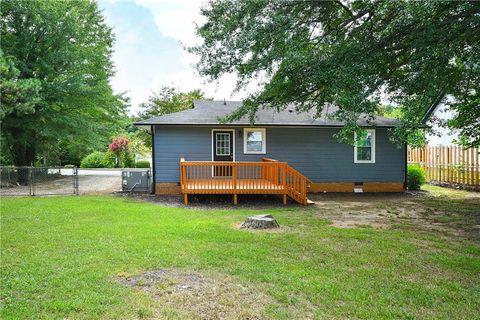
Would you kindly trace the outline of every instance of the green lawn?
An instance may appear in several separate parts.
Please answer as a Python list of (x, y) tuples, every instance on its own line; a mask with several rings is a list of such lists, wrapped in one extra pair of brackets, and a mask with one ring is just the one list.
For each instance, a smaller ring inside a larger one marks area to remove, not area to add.
[(153, 204), (107, 196), (1, 198), (1, 319), (42, 318), (183, 318), (192, 316), (158, 302), (156, 296), (141, 290), (123, 285), (116, 280), (118, 276), (139, 274), (146, 270), (177, 268), (181, 270), (195, 270), (201, 273), (222, 275), (251, 287), (270, 298), (262, 317), (285, 319), (300, 318), (445, 318), (478, 319), (480, 314), (480, 246), (472, 242), (396, 226), (384, 230), (367, 227), (336, 229), (313, 208), (294, 207), (261, 211), (273, 214), (284, 228), (281, 232), (249, 232), (236, 229), (235, 224), (249, 215), (258, 214), (260, 210), (199, 210), (163, 207)]

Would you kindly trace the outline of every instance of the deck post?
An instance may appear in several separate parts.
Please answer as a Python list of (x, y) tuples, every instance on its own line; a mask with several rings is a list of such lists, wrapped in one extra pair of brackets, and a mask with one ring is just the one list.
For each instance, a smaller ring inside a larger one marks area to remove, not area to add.
[(237, 205), (238, 201), (237, 196), (237, 167), (236, 162), (233, 162), (232, 165), (232, 176), (233, 200), (233, 204), (236, 205)]
[(181, 190), (184, 195), (184, 204), (187, 205), (188, 205), (188, 198), (187, 189), (186, 182), (187, 184), (186, 173), (186, 167), (184, 164), (185, 160), (182, 156), (180, 159), (180, 182)]
[(286, 205), (287, 203), (287, 185), (286, 164), (283, 163), (282, 166), (282, 183), (284, 191), (283, 196), (283, 205)]
[(307, 197), (307, 182), (306, 178), (303, 182), (303, 188), (302, 193), (305, 194), (305, 198), (303, 200), (303, 204), (306, 205), (308, 204)]

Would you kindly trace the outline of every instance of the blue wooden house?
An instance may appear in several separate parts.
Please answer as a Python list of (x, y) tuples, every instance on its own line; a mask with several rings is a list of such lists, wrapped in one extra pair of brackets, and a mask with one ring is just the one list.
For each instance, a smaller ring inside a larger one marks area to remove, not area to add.
[(183, 194), (187, 204), (189, 194), (232, 194), (234, 203), (240, 194), (278, 194), (283, 196), (284, 202), (289, 197), (303, 204), (308, 203), (307, 192), (403, 192), (405, 185), (406, 157), (406, 146), (400, 147), (389, 140), (388, 130), (398, 125), (397, 120), (380, 117), (375, 118), (373, 126), (361, 118), (358, 123), (367, 130), (367, 136), (357, 140), (356, 146), (340, 143), (333, 135), (341, 129), (343, 124), (326, 116), (314, 118), (313, 112), (297, 113), (292, 107), (278, 112), (272, 109), (261, 109), (256, 114), (255, 125), (251, 126), (247, 118), (226, 124), (219, 123), (219, 118), (230, 113), (240, 106), (242, 102), (228, 101), (195, 101), (192, 109), (156, 117), (135, 123), (152, 133), (152, 148), (154, 188), (156, 194)]

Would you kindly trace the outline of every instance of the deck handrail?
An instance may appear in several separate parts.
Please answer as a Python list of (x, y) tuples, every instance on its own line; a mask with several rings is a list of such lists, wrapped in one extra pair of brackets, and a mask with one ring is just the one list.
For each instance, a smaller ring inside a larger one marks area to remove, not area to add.
[(302, 174), (295, 169), (288, 165), (287, 165), (285, 169), (287, 177), (286, 182), (286, 186), (288, 191), (288, 195), (296, 201), (305, 205), (307, 204), (307, 178)]
[(200, 161), (186, 161), (183, 157), (180, 160), (180, 178), (181, 190), (184, 195), (185, 204), (188, 202), (187, 197), (188, 194), (234, 194), (234, 204), (238, 194), (283, 194), (285, 204), (287, 195), (296, 201), (303, 204), (307, 204), (307, 183), (308, 179), (302, 174), (284, 162), (268, 158), (262, 158), (262, 162)]

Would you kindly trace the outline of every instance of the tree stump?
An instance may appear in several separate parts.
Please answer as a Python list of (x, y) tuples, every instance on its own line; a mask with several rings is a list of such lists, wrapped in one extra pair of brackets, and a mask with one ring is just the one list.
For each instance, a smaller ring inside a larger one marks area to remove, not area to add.
[(256, 229), (266, 229), (277, 228), (280, 226), (272, 215), (256, 215), (258, 216), (253, 216), (249, 217), (242, 223), (241, 228)]

